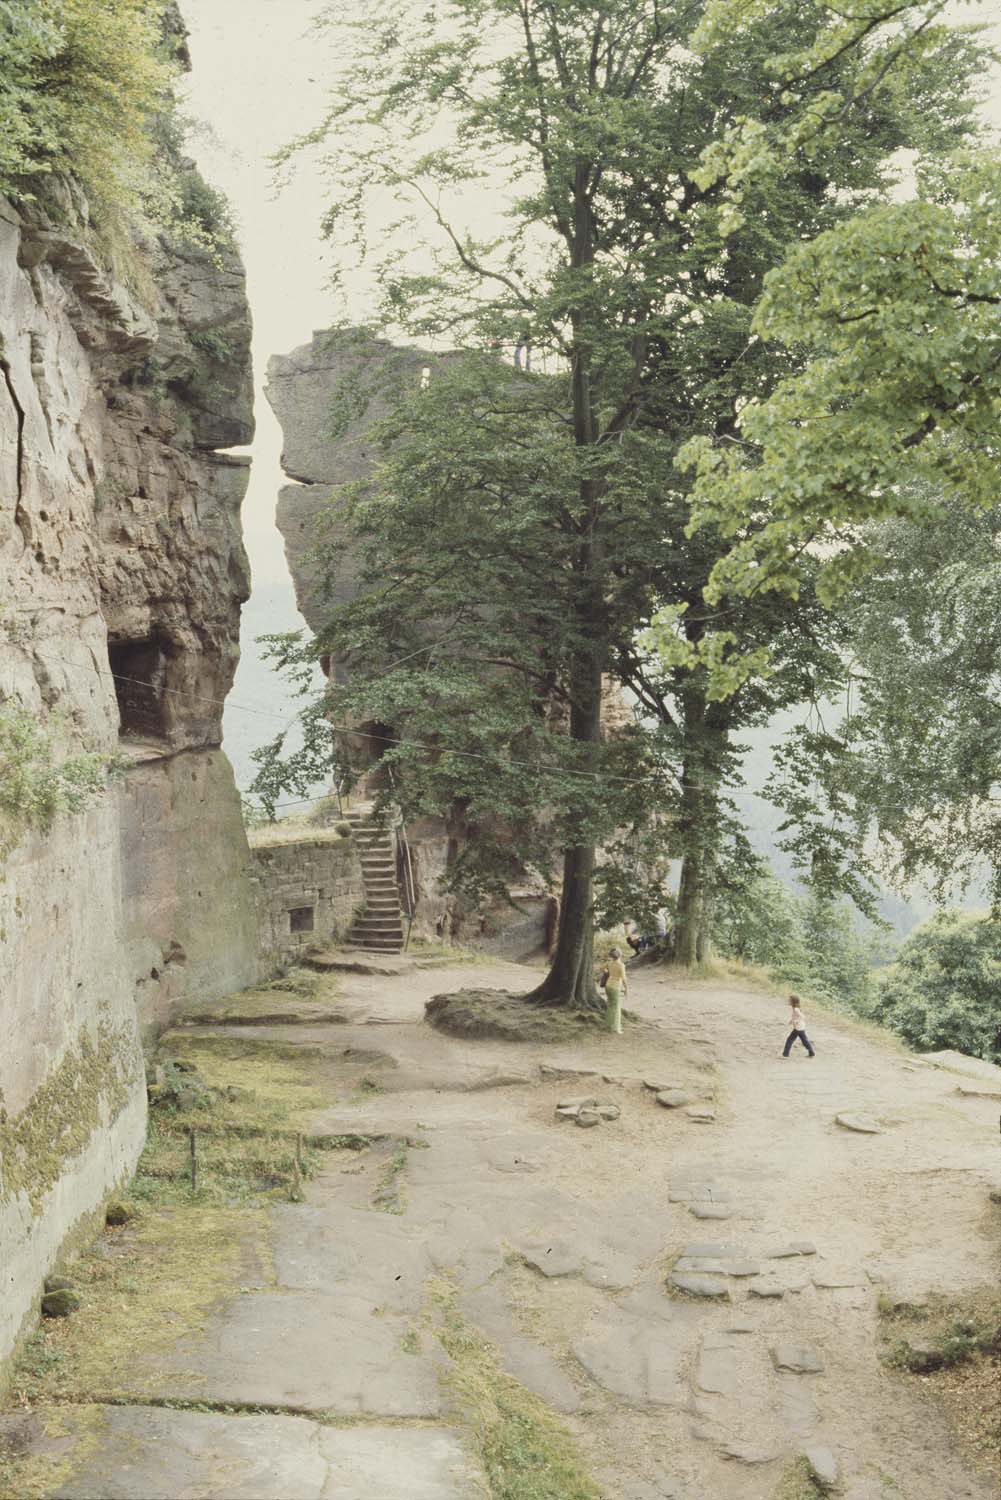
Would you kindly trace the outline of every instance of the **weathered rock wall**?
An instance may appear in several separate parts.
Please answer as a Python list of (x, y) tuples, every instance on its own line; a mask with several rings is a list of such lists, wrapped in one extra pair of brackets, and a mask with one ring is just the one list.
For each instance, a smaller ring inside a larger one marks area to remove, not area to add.
[(0, 202), (0, 714), (21, 708), (67, 749), (121, 754), (123, 774), (81, 814), (61, 814), (47, 833), (13, 818), (0, 831), (15, 842), (0, 866), (0, 1362), (31, 1315), (39, 1287), (67, 1240), (135, 1165), (145, 1129), (143, 1042), (167, 1022), (175, 1003), (253, 982), (259, 974), (256, 916), (238, 798), (221, 745), (221, 709), (237, 663), (239, 608), (250, 587), (238, 516), (247, 478), (246, 461), (215, 450), (248, 442), (252, 433), (248, 311), (240, 260), (150, 244), (139, 253), (149, 283), (141, 301), (106, 276), (86, 246), (86, 207), (67, 186), (65, 228)]

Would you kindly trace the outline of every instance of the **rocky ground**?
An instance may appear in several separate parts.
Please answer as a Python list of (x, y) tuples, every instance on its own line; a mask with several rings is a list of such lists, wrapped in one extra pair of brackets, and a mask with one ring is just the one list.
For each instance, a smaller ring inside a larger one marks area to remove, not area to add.
[[(919, 1383), (888, 1370), (877, 1357), (878, 1298), (972, 1291), (996, 1277), (999, 1070), (947, 1058), (938, 1066), (913, 1058), (885, 1035), (816, 1011), (807, 1018), (818, 1056), (780, 1057), (786, 1018), (781, 999), (738, 983), (682, 982), (654, 968), (635, 973), (627, 1003), (636, 1016), (620, 1038), (593, 1030), (555, 1042), (455, 1039), (424, 1024), (424, 1001), (445, 988), (526, 988), (527, 971), (502, 964), (424, 968), (401, 959), (368, 974), (330, 971), (310, 998), (281, 1000), (228, 1001), (193, 1016), (178, 1045), (246, 1045), (307, 1061), (316, 1091), (308, 1129), (317, 1137), (367, 1136), (367, 1150), (329, 1152), (301, 1202), (271, 1203), (206, 1313), (149, 1352), (97, 1373), (57, 1406), (36, 1402), (0, 1417), (0, 1436), (35, 1464), (35, 1493), (75, 1500), (470, 1500), (491, 1495), (620, 1500), (809, 1500), (830, 1490), (852, 1500), (995, 1500), (991, 1476), (968, 1466), (944, 1410)], [(484, 1404), (500, 1410), (524, 1387), (532, 1419), (554, 1413), (595, 1484), (501, 1489), (503, 1456), (481, 1442)], [(519, 1385), (491, 1386), (491, 1353)], [(572, 1116), (582, 1098), (611, 1107)]]

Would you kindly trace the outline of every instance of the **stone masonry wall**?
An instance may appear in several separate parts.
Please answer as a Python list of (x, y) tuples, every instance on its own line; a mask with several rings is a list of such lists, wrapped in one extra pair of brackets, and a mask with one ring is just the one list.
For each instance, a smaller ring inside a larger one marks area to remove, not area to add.
[(332, 834), (291, 835), (280, 843), (267, 830), (250, 834), (254, 871), (253, 880), (257, 896), (261, 949), (268, 967), (284, 966), (312, 946), (337, 941), (346, 935), (357, 909), (364, 904), (364, 888), (360, 861), (353, 840)]
[(0, 863), (0, 1363), (33, 1317), (40, 1285), (75, 1228), (88, 1222), (136, 1163), (146, 1125), (142, 1040), (156, 1034), (187, 995), (212, 996), (255, 981), (261, 974), (249, 855), (231, 770), (221, 751), (221, 711), (237, 662), (240, 605), (250, 587), (238, 513), (248, 478), (247, 461), (217, 450), (247, 443), (252, 433), (249, 320), (241, 262), (156, 242), (141, 251), (150, 285), (141, 302), (106, 275), (87, 247), (87, 206), (69, 183), (59, 223), (0, 201), (0, 713), (22, 710), (71, 754), (83, 749), (122, 755), (123, 775), (81, 813), (60, 815), (48, 833), (15, 823), (0, 830), (13, 845)]

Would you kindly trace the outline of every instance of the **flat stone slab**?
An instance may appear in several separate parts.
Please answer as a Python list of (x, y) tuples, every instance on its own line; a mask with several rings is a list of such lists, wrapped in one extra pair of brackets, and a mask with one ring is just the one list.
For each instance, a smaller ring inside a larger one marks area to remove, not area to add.
[(995, 1085), (986, 1082), (982, 1083), (970, 1083), (957, 1085), (955, 1092), (964, 1097), (986, 1098), (996, 1100), (1001, 1099), (1001, 1084)]
[(858, 1114), (848, 1113), (839, 1113), (835, 1118), (835, 1122), (844, 1129), (852, 1132), (870, 1134), (877, 1134), (882, 1133), (882, 1128), (879, 1123), (870, 1117)]
[(748, 1260), (703, 1258), (685, 1257), (678, 1261), (674, 1268), (676, 1272), (727, 1276), (739, 1278), (759, 1275), (760, 1269), (759, 1264)]
[[(452, 1432), (442, 1428), (408, 1428), (374, 1425), (350, 1428), (328, 1428), (301, 1417), (251, 1414), (230, 1415), (149, 1407), (78, 1406), (31, 1413), (0, 1419), (0, 1431), (33, 1454), (57, 1454), (63, 1478), (47, 1493), (51, 1500), (166, 1500), (197, 1496), (209, 1500), (374, 1500), (478, 1500), (484, 1492), (482, 1474)], [(58, 1419), (59, 1438), (49, 1438), (44, 1431), (50, 1415)]]
[(802, 1256), (811, 1256), (817, 1253), (816, 1246), (812, 1241), (802, 1240), (791, 1242), (774, 1250), (767, 1252), (765, 1259), (778, 1259)]
[(710, 1107), (698, 1106), (689, 1106), (685, 1112), (687, 1118), (697, 1123), (712, 1123), (716, 1118), (716, 1111)]
[(798, 1373), (821, 1373), (824, 1369), (824, 1361), (817, 1351), (811, 1348), (782, 1342), (772, 1347), (771, 1351), (772, 1359), (776, 1369)]
[(157, 1366), (156, 1394), (200, 1401), (209, 1394), (215, 1401), (396, 1418), (437, 1416), (441, 1408), (435, 1363), (425, 1355), (400, 1355), (399, 1340), (408, 1325), (392, 1315), (376, 1316), (378, 1304), (345, 1291), (336, 1294), (264, 1293), (237, 1297), (206, 1323), (204, 1333), (181, 1340)]
[(584, 1264), (580, 1254), (572, 1245), (560, 1240), (555, 1240), (550, 1242), (542, 1242), (532, 1245), (519, 1246), (519, 1251), (526, 1265), (538, 1271), (544, 1276), (554, 1278), (581, 1274), (584, 1268)]
[(689, 1203), (728, 1204), (733, 1196), (728, 1189), (721, 1184), (711, 1181), (700, 1182), (695, 1180), (671, 1182), (667, 1199), (672, 1203)]
[(297, 1291), (331, 1292), (341, 1287), (355, 1298), (369, 1298), (374, 1304), (400, 1312), (417, 1313), (423, 1304), (425, 1283), (434, 1266), (424, 1245), (407, 1232), (399, 1218), (367, 1208), (335, 1208), (328, 1205), (278, 1205), (272, 1210), (273, 1250), (278, 1286)]
[(785, 1296), (786, 1288), (785, 1284), (776, 1280), (770, 1279), (752, 1283), (748, 1286), (750, 1295), (762, 1299), (781, 1299)]
[(813, 1284), (818, 1288), (825, 1289), (832, 1289), (864, 1286), (867, 1282), (867, 1278), (863, 1270), (849, 1269), (830, 1268), (815, 1270), (812, 1275)]
[(665, 1089), (657, 1092), (656, 1096), (656, 1102), (663, 1107), (669, 1109), (676, 1109), (691, 1104), (693, 1095), (681, 1089)]
[(711, 1346), (707, 1340), (698, 1357), (695, 1373), (695, 1383), (699, 1391), (710, 1394), (717, 1394), (727, 1396), (735, 1394), (737, 1387), (737, 1372), (732, 1345), (726, 1344), (721, 1347)]
[(635, 1406), (683, 1406), (688, 1397), (680, 1376), (680, 1367), (687, 1340), (688, 1330), (684, 1323), (650, 1316), (639, 1310), (614, 1308), (598, 1320), (572, 1347), (573, 1354), (593, 1380), (606, 1390)]
[(968, 1077), (981, 1079), (1001, 1087), (1001, 1067), (984, 1059), (971, 1057), (953, 1050), (942, 1050), (919, 1055), (922, 1060), (936, 1067), (963, 1074)]
[(668, 1279), (670, 1287), (686, 1295), (699, 1298), (723, 1300), (730, 1300), (730, 1293), (724, 1281), (705, 1275), (673, 1272)]
[(689, 1212), (696, 1218), (700, 1220), (712, 1220), (723, 1221), (729, 1219), (732, 1215), (732, 1210), (724, 1205), (710, 1204), (688, 1204)]
[(697, 1241), (686, 1243), (681, 1249), (679, 1253), (681, 1257), (686, 1259), (701, 1258), (717, 1258), (730, 1260), (747, 1258), (747, 1252), (745, 1248), (734, 1243), (722, 1242)]

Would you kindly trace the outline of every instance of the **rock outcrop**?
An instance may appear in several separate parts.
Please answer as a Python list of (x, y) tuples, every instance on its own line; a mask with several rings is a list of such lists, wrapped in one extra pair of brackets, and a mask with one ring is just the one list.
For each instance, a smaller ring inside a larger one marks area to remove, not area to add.
[[(282, 468), (293, 482), (280, 489), (276, 519), (282, 536), (300, 610), (311, 629), (319, 632), (331, 607), (350, 599), (355, 586), (352, 541), (338, 526), (336, 507), (329, 504), (334, 486), (366, 478), (376, 458), (371, 428), (389, 410), (385, 393), (391, 381), (416, 387), (452, 356), (403, 347), (359, 334), (339, 335), (317, 331), (310, 343), (269, 361), (266, 393), (283, 429)], [(453, 819), (424, 818), (408, 827), (409, 863), (417, 901), (414, 930), (421, 935), (450, 938), (515, 960), (536, 952), (546, 943), (553, 906), (545, 890), (529, 875), (513, 894), (518, 907), (499, 902), (473, 910), (445, 889), (444, 877), (466, 841), (476, 835), (457, 814)], [(320, 515), (324, 518), (324, 541), (344, 547), (332, 593), (321, 597), (311, 561)], [(343, 403), (348, 393), (359, 396), (356, 415), (342, 422), (336, 438), (332, 436), (335, 402)], [(379, 726), (367, 722), (351, 749), (360, 756), (378, 742)], [(330, 676), (342, 678), (344, 667), (334, 659), (326, 663)]]
[(158, 242), (137, 249), (142, 297), (110, 278), (88, 246), (86, 206), (69, 184), (60, 223), (0, 201), (0, 713), (26, 712), (65, 752), (96, 751), (120, 757), (121, 773), (83, 812), (61, 814), (45, 834), (15, 816), (0, 871), (0, 1361), (10, 1351), (61, 1248), (135, 1164), (143, 1139), (146, 1106), (142, 1045), (187, 997), (218, 995), (258, 978), (257, 927), (239, 801), (221, 743), (221, 710), (237, 663), (239, 610), (250, 589), (239, 516), (249, 461), (220, 450), (249, 442), (253, 430), (249, 316), (240, 259)]

